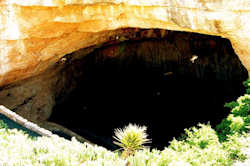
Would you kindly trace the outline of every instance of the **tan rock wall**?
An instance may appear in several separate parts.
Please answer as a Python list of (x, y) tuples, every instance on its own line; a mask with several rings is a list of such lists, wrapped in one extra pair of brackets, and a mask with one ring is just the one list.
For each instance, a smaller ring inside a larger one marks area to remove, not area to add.
[[(240, 62), (237, 56), (234, 52), (229, 41), (219, 37), (173, 31), (153, 29), (147, 30), (130, 28), (120, 30), (108, 39), (112, 41), (92, 47), (81, 49), (65, 56), (58, 61), (55, 65), (37, 76), (10, 85), (0, 90), (0, 105), (4, 105), (18, 114), (34, 122), (44, 122), (54, 116), (53, 111), (57, 110), (60, 105), (68, 100), (79, 101), (71, 103), (73, 105), (71, 110), (79, 110), (72, 114), (75, 114), (84, 107), (82, 103), (85, 103), (94, 100), (93, 96), (98, 96), (96, 101), (92, 101), (98, 104), (98, 98), (108, 98), (102, 89), (109, 89), (112, 91), (111, 85), (122, 94), (124, 89), (127, 82), (130, 85), (135, 84), (131, 88), (136, 88), (138, 84), (146, 88), (142, 83), (148, 84), (151, 80), (152, 86), (147, 93), (153, 95), (158, 91), (157, 84), (161, 85), (163, 80), (181, 81), (185, 80), (188, 82), (193, 79), (197, 82), (204, 80), (214, 88), (218, 88), (218, 86), (214, 86), (216, 82), (221, 85), (222, 81), (226, 83), (223, 87), (227, 92), (226, 97), (230, 94), (238, 95), (233, 91), (239, 91), (240, 87), (234, 85), (241, 85), (247, 78), (247, 72)], [(120, 41), (116, 40), (117, 36), (120, 36)], [(44, 68), (49, 64), (43, 63)], [(125, 81), (123, 85), (121, 81), (121, 78)], [(80, 96), (75, 95), (76, 90)], [(220, 96), (221, 91), (216, 95)], [(59, 109), (59, 116), (62, 109)], [(54, 61), (50, 58), (49, 62)], [(208, 91), (206, 87), (204, 92)], [(196, 55), (196, 59), (192, 58)], [(107, 38), (100, 38), (103, 40)]]
[(128, 27), (147, 28), (157, 28), (181, 31), (186, 31), (221, 36), (230, 39), (236, 52), (244, 65), (250, 73), (250, 47), (250, 26), (249, 22), (250, 14), (250, 0), (244, 0), (231, 1), (225, 0), (185, 0), (146, 0), (68, 0), (25, 0), (21, 1), (17, 0), (0, 0), (0, 82), (0, 86), (4, 85), (36, 75), (53, 65), (62, 57), (66, 54), (87, 47), (102, 43), (108, 41), (110, 36), (117, 34), (119, 37), (119, 29)]

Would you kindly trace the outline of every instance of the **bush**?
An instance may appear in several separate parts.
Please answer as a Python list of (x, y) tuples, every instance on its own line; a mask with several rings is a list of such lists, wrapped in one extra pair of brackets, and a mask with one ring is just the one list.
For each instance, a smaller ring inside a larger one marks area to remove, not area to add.
[(5, 124), (3, 120), (0, 120), (0, 129), (6, 129), (7, 130), (8, 129), (8, 125), (6, 123)]
[(115, 144), (119, 146), (123, 149), (122, 157), (125, 158), (126, 158), (131, 155), (134, 155), (136, 151), (144, 148), (144, 144), (150, 143), (150, 141), (147, 137), (146, 129), (148, 129), (144, 126), (139, 126), (131, 124), (130, 124), (122, 129), (116, 129), (114, 139), (117, 141), (114, 141)]
[(216, 129), (219, 136), (220, 141), (226, 141), (228, 137), (233, 135), (236, 133), (238, 133), (249, 132), (250, 126), (250, 93), (249, 95), (250, 89), (250, 78), (248, 81), (244, 82), (244, 85), (247, 86), (247, 90), (245, 95), (238, 98), (236, 102), (232, 101), (234, 102), (226, 103), (225, 105), (226, 107), (231, 108), (231, 112), (227, 118), (222, 121), (222, 123), (217, 126)]

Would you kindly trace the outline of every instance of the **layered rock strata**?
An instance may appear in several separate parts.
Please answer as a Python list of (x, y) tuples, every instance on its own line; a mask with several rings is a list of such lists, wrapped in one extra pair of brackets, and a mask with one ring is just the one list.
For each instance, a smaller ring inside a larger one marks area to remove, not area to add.
[(146, 0), (53, 0), (25, 0), (21, 1), (15, 0), (0, 0), (0, 86), (6, 85), (17, 81), (37, 75), (49, 68), (54, 66), (64, 55), (80, 49), (104, 43), (110, 40), (110, 36), (116, 36), (116, 40), (121, 40), (120, 37), (119, 29), (128, 27), (143, 28), (155, 28), (182, 31), (195, 32), (205, 34), (221, 36), (230, 40), (235, 50), (241, 61), (250, 73), (250, 34), (250, 24), (248, 23), (250, 16), (250, 0), (244, 0), (233, 1), (223, 0), (214, 1), (210, 0)]

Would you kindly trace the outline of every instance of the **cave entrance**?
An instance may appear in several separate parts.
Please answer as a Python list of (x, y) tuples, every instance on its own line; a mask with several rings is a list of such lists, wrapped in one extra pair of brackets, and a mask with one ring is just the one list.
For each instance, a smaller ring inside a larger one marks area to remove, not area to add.
[[(233, 100), (244, 93), (244, 88), (241, 83), (248, 78), (247, 70), (242, 66), (229, 41), (218, 37), (189, 33), (168, 31), (168, 36), (163, 39), (146, 39), (138, 41), (126, 41), (113, 45), (109, 45), (96, 49), (92, 52), (84, 57), (70, 60), (62, 73), (70, 76), (65, 91), (60, 92), (55, 99), (57, 103), (49, 120), (60, 124), (68, 128), (94, 143), (101, 145), (109, 149), (113, 150), (117, 148), (113, 143), (112, 136), (115, 128), (121, 128), (130, 123), (147, 126), (149, 136), (152, 140), (151, 147), (161, 149), (166, 146), (174, 137), (178, 138), (185, 129), (196, 125), (199, 123), (210, 123), (213, 127), (229, 114), (228, 109), (224, 108), (224, 104)], [(72, 89), (69, 93), (65, 93), (68, 89)]]

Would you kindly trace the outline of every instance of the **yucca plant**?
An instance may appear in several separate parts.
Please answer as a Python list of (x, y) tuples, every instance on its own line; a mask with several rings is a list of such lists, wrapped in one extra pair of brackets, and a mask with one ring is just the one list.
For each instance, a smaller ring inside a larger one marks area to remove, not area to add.
[(115, 133), (114, 131), (115, 136), (113, 137), (116, 141), (113, 143), (121, 147), (123, 150), (121, 157), (124, 158), (126, 158), (131, 155), (134, 155), (136, 151), (142, 149), (146, 147), (144, 145), (151, 142), (151, 140), (147, 138), (148, 134), (147, 136), (146, 129), (148, 129), (144, 126), (141, 126), (130, 124), (127, 126), (126, 126), (122, 129), (115, 129)]

